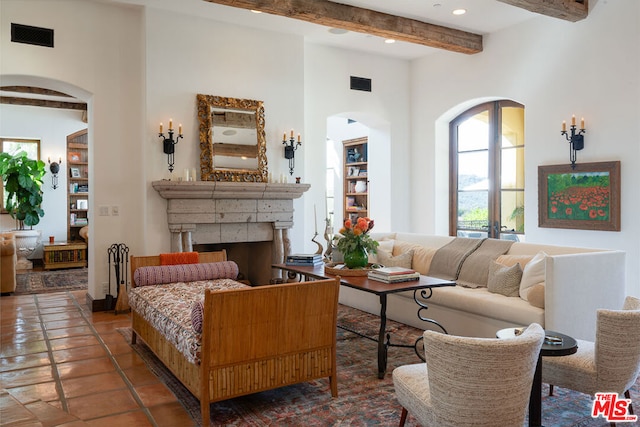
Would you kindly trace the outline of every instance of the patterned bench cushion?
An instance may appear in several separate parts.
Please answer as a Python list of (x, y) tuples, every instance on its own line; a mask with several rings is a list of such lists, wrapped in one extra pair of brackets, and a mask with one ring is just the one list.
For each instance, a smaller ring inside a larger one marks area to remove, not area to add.
[(196, 302), (204, 300), (204, 289), (220, 290), (244, 288), (249, 286), (229, 279), (216, 279), (211, 280), (165, 284), (154, 286), (146, 286), (131, 288), (129, 295), (129, 303), (132, 309), (140, 315), (156, 329), (183, 354), (188, 361), (196, 364), (200, 364), (201, 334), (194, 330), (192, 319), (192, 308)]
[(134, 273), (134, 280), (137, 286), (143, 286), (182, 282), (189, 282), (224, 278), (231, 279), (235, 279), (238, 275), (238, 267), (236, 263), (232, 261), (223, 261), (221, 262), (194, 264), (187, 264), (140, 267)]

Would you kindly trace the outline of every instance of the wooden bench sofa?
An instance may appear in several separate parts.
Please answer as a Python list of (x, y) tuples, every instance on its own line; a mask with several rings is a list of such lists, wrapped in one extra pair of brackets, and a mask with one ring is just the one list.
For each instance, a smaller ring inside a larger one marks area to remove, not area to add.
[[(336, 323), (339, 287), (338, 280), (322, 280), (311, 282), (253, 287), (229, 290), (204, 291), (202, 330), (200, 337), (200, 363), (191, 363), (175, 345), (132, 307), (132, 344), (138, 336), (172, 372), (200, 401), (203, 425), (210, 425), (210, 403), (328, 376), (332, 396), (337, 396), (336, 355)], [(159, 256), (131, 256), (131, 278), (139, 267), (159, 266)], [(226, 252), (199, 253), (199, 264), (226, 261)], [(135, 293), (137, 285), (133, 279), (131, 293)]]

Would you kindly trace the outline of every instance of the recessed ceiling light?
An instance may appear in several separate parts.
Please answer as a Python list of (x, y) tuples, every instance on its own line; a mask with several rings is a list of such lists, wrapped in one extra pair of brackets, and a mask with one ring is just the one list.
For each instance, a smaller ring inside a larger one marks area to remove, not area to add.
[(452, 11), (453, 15), (462, 15), (466, 13), (467, 12), (466, 9), (456, 9)]
[(263, 12), (262, 11), (256, 10), (251, 10), (252, 14), (253, 13), (259, 14)]
[(385, 39), (384, 43), (385, 42), (387, 44), (391, 44), (396, 42), (396, 40), (394, 39)]
[(338, 35), (344, 34), (348, 32), (348, 30), (340, 28), (330, 28), (328, 31), (333, 34)]

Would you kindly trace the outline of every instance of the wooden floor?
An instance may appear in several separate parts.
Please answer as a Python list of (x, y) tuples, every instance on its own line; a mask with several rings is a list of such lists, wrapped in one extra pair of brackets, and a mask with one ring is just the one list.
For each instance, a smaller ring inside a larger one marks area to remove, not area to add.
[(129, 313), (116, 315), (112, 312), (91, 313), (83, 306), (86, 290), (45, 294), (17, 296), (4, 296), (0, 298), (0, 425), (5, 427), (58, 426), (70, 427), (83, 426), (106, 427), (125, 426), (196, 426), (194, 422), (172, 393), (149, 370), (116, 329), (130, 325)]

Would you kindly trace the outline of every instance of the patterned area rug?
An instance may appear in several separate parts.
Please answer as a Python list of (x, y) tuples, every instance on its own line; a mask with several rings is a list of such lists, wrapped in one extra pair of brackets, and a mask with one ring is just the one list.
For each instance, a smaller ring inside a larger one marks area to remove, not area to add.
[[(377, 377), (377, 343), (344, 330), (338, 329), (337, 361), (338, 365), (338, 398), (331, 397), (328, 381), (324, 379), (285, 387), (212, 404), (211, 408), (212, 426), (326, 426), (392, 426), (398, 424), (401, 409), (395, 398), (391, 373), (396, 366), (420, 362), (412, 348), (390, 347), (387, 375), (381, 381)], [(590, 416), (591, 400), (589, 396), (568, 390), (556, 388), (552, 397), (547, 397), (549, 386), (543, 385), (543, 424), (548, 427), (592, 427), (609, 426), (602, 418), (593, 420)], [(133, 347), (141, 356), (150, 368), (174, 393), (196, 422), (200, 425), (200, 410), (198, 401), (162, 364), (139, 339)], [(350, 326), (357, 325), (357, 330), (377, 336), (378, 317), (346, 306), (340, 306), (338, 322)], [(387, 332), (392, 331), (391, 343), (412, 345), (421, 334), (420, 330), (389, 320)], [(640, 378), (631, 392), (635, 404), (640, 407)], [(131, 331), (127, 328), (118, 330), (130, 344)], [(418, 425), (413, 417), (409, 416), (405, 425), (411, 427)], [(640, 424), (622, 424), (626, 427)]]
[(16, 274), (17, 283), (15, 295), (57, 292), (71, 290), (83, 290), (88, 288), (88, 268), (74, 268), (48, 271), (32, 271)]

